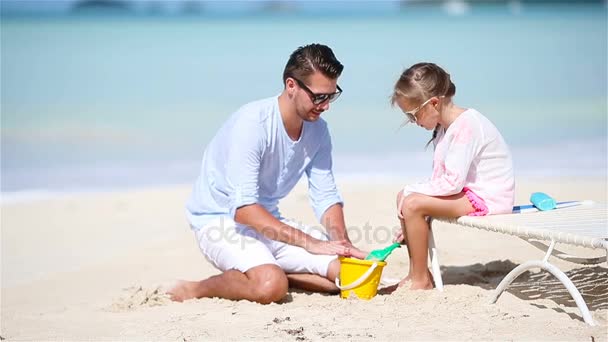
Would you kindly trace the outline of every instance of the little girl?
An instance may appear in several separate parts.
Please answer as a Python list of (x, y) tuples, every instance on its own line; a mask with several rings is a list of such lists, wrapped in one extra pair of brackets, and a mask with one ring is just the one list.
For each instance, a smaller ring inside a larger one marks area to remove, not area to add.
[(397, 196), (398, 215), (401, 221), (402, 231), (397, 237), (397, 241), (407, 241), (410, 258), (410, 268), (408, 276), (402, 280), (399, 286), (411, 281), (410, 289), (429, 289), (433, 287), (432, 278), (427, 268), (429, 224), (426, 217), (454, 218), (466, 215), (476, 216), (511, 213), (514, 201), (514, 181), (511, 155), (508, 147), (498, 130), (488, 119), (475, 109), (459, 107), (451, 101), (457, 89), (450, 79), (450, 75), (440, 67), (432, 63), (418, 63), (404, 71), (395, 85), (391, 101), (393, 105), (397, 105), (407, 116), (406, 120), (433, 132), (432, 137), (428, 144), (434, 144), (433, 172), (431, 178), (426, 182), (407, 185)]

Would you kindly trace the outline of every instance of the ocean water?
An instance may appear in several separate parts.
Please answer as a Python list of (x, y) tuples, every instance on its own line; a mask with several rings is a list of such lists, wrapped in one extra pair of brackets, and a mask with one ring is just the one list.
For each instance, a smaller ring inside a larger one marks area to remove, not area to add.
[(455, 103), (478, 109), (495, 123), (513, 150), (516, 176), (549, 176), (607, 177), (607, 14), (605, 4), (572, 6), (524, 6), (515, 11), (499, 6), (476, 8), (464, 13), (428, 8), (390, 13), (307, 15), (277, 13), (250, 15), (140, 17), (92, 15), (80, 16), (6, 16), (1, 19), (1, 188), (3, 200), (68, 192), (99, 191), (194, 182), (205, 145), (227, 116), (246, 102), (279, 94), (282, 89), (281, 73), (290, 53), (298, 46), (313, 42), (328, 44), (346, 67), (339, 83), (345, 92), (324, 115), (330, 126), (334, 145), (334, 164), (338, 179), (384, 180), (425, 177), (430, 171), (432, 150), (423, 148), (431, 134), (413, 125), (398, 129), (404, 115), (389, 105), (390, 90), (404, 68), (419, 61), (433, 61), (449, 71), (457, 88)]

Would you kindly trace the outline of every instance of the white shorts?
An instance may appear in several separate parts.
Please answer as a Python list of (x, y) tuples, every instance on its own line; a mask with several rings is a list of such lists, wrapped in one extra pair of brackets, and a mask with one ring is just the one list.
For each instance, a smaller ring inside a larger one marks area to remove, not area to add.
[[(250, 227), (236, 223), (228, 217), (222, 217), (195, 231), (196, 238), (200, 249), (206, 258), (217, 268), (222, 271), (234, 269), (244, 273), (254, 267), (266, 264), (273, 264), (279, 266), (287, 273), (309, 273), (316, 274), (326, 277), (330, 262), (336, 259), (337, 255), (318, 255), (312, 254), (302, 248), (267, 238)], [(316, 238), (322, 240), (328, 240), (328, 236), (319, 228), (313, 228), (288, 220), (281, 221)]]

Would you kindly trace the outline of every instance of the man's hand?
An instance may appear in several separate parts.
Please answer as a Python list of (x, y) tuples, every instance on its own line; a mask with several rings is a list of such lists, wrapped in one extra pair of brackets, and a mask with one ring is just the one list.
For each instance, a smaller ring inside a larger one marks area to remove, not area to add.
[(307, 251), (313, 254), (336, 255), (347, 256), (348, 248), (342, 241), (325, 241), (316, 239), (312, 238), (314, 239), (310, 239), (304, 247)]
[(367, 253), (353, 246), (350, 242), (345, 240), (335, 241), (327, 241), (312, 239), (305, 248), (309, 252), (313, 254), (340, 255), (338, 256), (353, 257), (363, 259), (367, 256)]
[(348, 251), (350, 255), (349, 256), (359, 259), (365, 259), (369, 253), (361, 250), (351, 244), (348, 250)]
[(313, 254), (317, 254), (338, 255), (348, 257), (353, 257), (361, 259), (365, 258), (367, 254), (351, 244), (350, 242), (345, 240), (335, 241), (326, 241), (314, 239), (311, 239), (305, 247), (307, 251)]

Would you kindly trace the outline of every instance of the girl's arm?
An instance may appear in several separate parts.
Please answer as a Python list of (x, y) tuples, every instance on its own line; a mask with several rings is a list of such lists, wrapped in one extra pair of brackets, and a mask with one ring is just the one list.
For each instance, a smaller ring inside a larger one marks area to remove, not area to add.
[[(405, 186), (402, 194), (406, 196), (412, 193), (419, 193), (431, 196), (447, 196), (456, 194), (462, 191), (470, 168), (473, 161), (479, 152), (481, 144), (482, 134), (481, 130), (474, 130), (475, 124), (467, 121), (460, 122), (454, 133), (445, 136), (443, 141), (438, 145), (436, 150), (432, 176), (429, 181)], [(447, 149), (446, 153), (441, 153), (442, 149)]]

